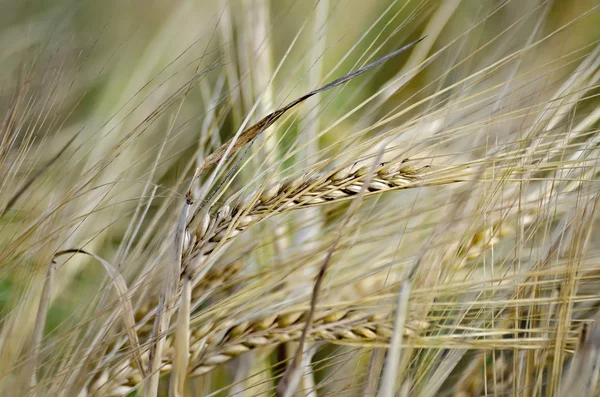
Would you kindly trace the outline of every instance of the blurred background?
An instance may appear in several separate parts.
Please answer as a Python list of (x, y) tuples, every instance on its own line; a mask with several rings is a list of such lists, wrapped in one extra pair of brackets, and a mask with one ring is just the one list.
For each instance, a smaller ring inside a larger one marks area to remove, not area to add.
[[(400, 155), (439, 160), (439, 164), (450, 165), (484, 157), (534, 126), (551, 97), (575, 95), (577, 105), (562, 110), (570, 116), (552, 128), (567, 127), (587, 118), (598, 106), (598, 56), (591, 56), (600, 38), (600, 14), (597, 0), (512, 1), (448, 0), (310, 0), (234, 0), (30, 1), (0, 0), (0, 267), (0, 312), (2, 316), (2, 373), (10, 373), (28, 339), (17, 334), (30, 332), (49, 260), (57, 250), (79, 246), (110, 260), (129, 281), (136, 280), (174, 226), (195, 166), (239, 130), (301, 95), (427, 34), (423, 43), (345, 85), (311, 99), (258, 138), (240, 172), (217, 200), (220, 204), (237, 192), (251, 192), (267, 180), (279, 179), (308, 170), (320, 170), (376, 153), (373, 143), (381, 136), (392, 137), (386, 156)], [(285, 215), (258, 225), (223, 258), (224, 264), (244, 255), (248, 274), (256, 274), (296, 254), (317, 249), (319, 231), (337, 223), (344, 207), (329, 210), (325, 207)], [(98, 302), (107, 284), (104, 269), (83, 256), (59, 261), (44, 333), (49, 340), (78, 326), (90, 315), (91, 302)], [(383, 222), (385, 213), (370, 214), (380, 222), (359, 231), (372, 242), (355, 247), (341, 267), (355, 269), (376, 251), (386, 251), (393, 224)], [(432, 189), (419, 204), (432, 209), (440, 205), (445, 191)], [(424, 241), (425, 231), (415, 233), (399, 256), (409, 258), (416, 254), (410, 241)], [(193, 185), (197, 198), (206, 196), (208, 175), (204, 175)], [(588, 61), (586, 83), (576, 87), (577, 69)], [(416, 196), (385, 195), (382, 203), (398, 203)], [(414, 221), (423, 226), (440, 215), (428, 214)], [(66, 339), (56, 343), (56, 352), (69, 351)], [(560, 90), (572, 78), (574, 91)], [(447, 131), (457, 131), (454, 138), (446, 138)], [(307, 266), (307, 281), (315, 271)], [(348, 297), (361, 295), (353, 289)]]

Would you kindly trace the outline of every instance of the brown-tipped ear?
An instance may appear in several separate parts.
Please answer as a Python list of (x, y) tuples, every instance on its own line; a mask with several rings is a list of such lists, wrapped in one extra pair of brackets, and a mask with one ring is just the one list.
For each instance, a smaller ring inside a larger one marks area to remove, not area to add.
[[(411, 48), (426, 38), (426, 36), (424, 36), (365, 66), (304, 95), (269, 114), (252, 126), (243, 131), (234, 144), (230, 152), (233, 153), (251, 141), (273, 124), (287, 111), (300, 104), (309, 98), (319, 93), (344, 84), (367, 71), (384, 63), (393, 57)], [(222, 145), (207, 157), (204, 160), (199, 168), (199, 173), (211, 167), (218, 163), (223, 157), (228, 147), (232, 144), (233, 137)]]

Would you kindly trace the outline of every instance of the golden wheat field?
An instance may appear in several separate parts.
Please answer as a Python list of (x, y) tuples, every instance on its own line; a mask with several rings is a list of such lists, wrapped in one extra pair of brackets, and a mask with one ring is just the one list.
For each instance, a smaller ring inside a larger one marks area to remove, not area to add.
[(0, 396), (119, 397), (275, 396), (280, 397), (370, 396), (375, 397), (600, 396), (600, 1), (591, 0), (1, 0), (0, 5)]

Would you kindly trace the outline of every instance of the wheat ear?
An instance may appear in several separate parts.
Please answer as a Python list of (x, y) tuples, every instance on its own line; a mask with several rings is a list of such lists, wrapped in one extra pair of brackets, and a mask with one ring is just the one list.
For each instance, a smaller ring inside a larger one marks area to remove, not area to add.
[[(254, 349), (296, 340), (300, 338), (306, 319), (306, 311), (298, 311), (264, 317), (234, 325), (226, 321), (215, 327), (210, 325), (194, 328), (190, 334), (191, 354), (189, 364), (189, 377), (200, 376), (247, 351)], [(355, 310), (334, 310), (319, 314), (308, 336), (311, 341), (322, 341), (333, 343), (358, 345), (386, 345), (392, 333), (390, 320), (387, 314), (379, 313), (366, 313)], [(134, 390), (143, 379), (138, 369), (131, 365), (130, 360), (125, 360), (98, 375), (89, 387), (85, 396), (123, 396)], [(172, 368), (173, 349), (169, 348), (174, 343), (171, 335), (166, 342), (167, 349), (160, 370), (163, 375), (169, 373)], [(421, 330), (429, 325), (415, 322), (405, 326), (405, 335), (414, 335), (416, 331)]]
[[(258, 191), (232, 200), (215, 211), (209, 211), (197, 221), (192, 233), (188, 232), (184, 262), (193, 263), (194, 268), (201, 268), (201, 265), (214, 250), (232, 239), (250, 226), (270, 216), (291, 210), (349, 199), (360, 192), (369, 167), (354, 165), (342, 168), (333, 173), (307, 174), (281, 182), (277, 182)], [(367, 194), (373, 194), (393, 190), (404, 189), (424, 184), (420, 175), (426, 167), (414, 167), (402, 162), (381, 164), (376, 173), (369, 183)]]

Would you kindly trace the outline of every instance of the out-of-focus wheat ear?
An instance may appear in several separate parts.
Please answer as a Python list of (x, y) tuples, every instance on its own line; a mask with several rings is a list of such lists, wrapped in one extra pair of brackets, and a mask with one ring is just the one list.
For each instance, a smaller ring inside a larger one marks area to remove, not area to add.
[(32, 351), (30, 360), (25, 368), (25, 374), (27, 377), (28, 381), (25, 386), (25, 389), (33, 389), (37, 383), (37, 374), (40, 349), (47, 317), (52, 289), (52, 284), (56, 268), (56, 262), (52, 259), (49, 264), (48, 269), (41, 296), (32, 337), (31, 347)]
[(183, 397), (184, 385), (187, 377), (190, 352), (190, 348), (189, 344), (190, 338), (190, 327), (191, 287), (191, 280), (187, 271), (184, 275), (182, 290), (178, 310), (178, 318), (174, 336), (173, 368), (171, 373), (169, 397)]
[(96, 254), (79, 249), (70, 249), (55, 253), (55, 258), (61, 256), (71, 254), (84, 254), (92, 257), (103, 265), (110, 278), (111, 282), (118, 294), (120, 306), (120, 313), (126, 333), (128, 337), (135, 365), (139, 368), (141, 373), (145, 374), (140, 354), (141, 350), (137, 333), (135, 327), (135, 319), (127, 284), (124, 278), (116, 269), (112, 264)]

